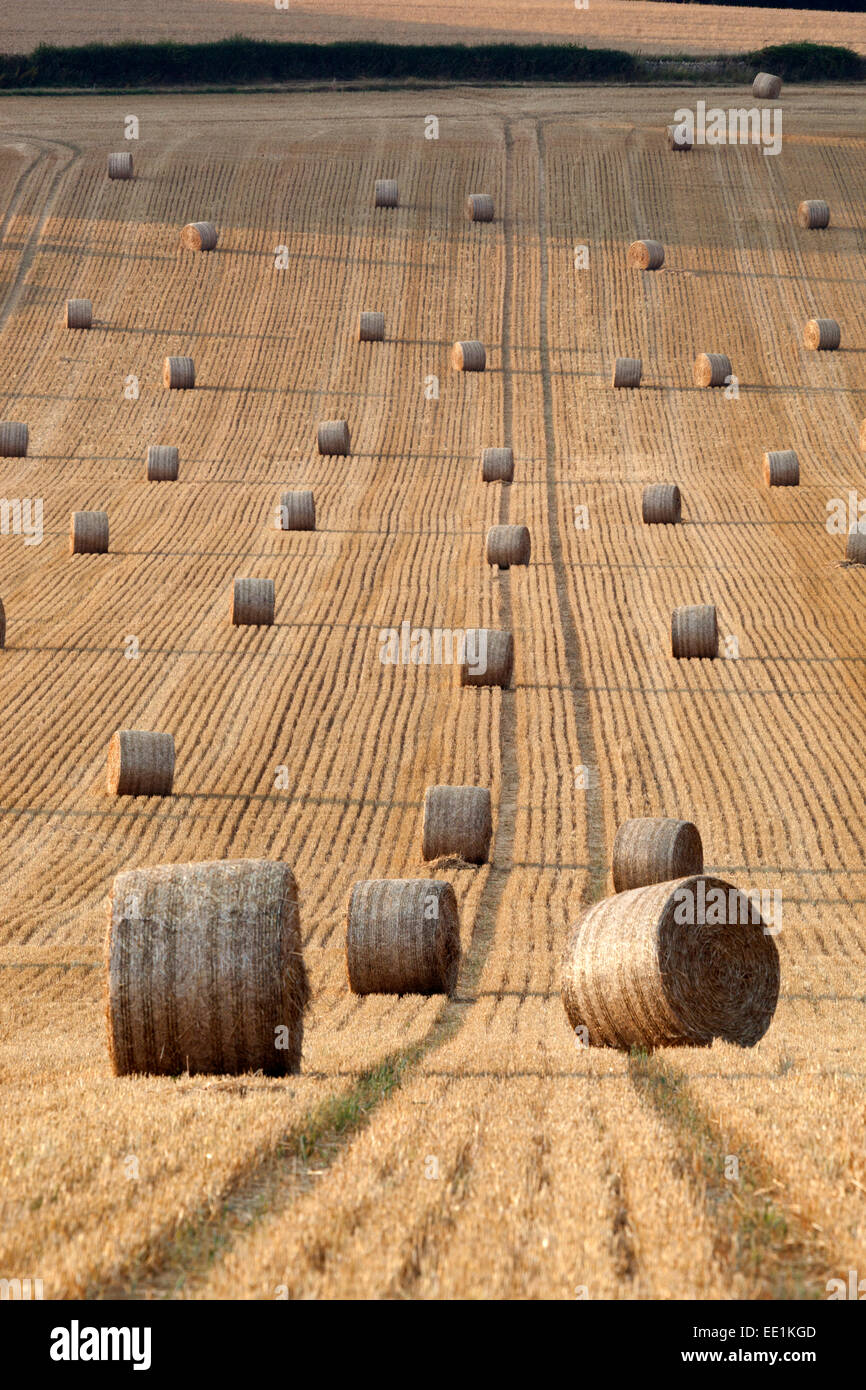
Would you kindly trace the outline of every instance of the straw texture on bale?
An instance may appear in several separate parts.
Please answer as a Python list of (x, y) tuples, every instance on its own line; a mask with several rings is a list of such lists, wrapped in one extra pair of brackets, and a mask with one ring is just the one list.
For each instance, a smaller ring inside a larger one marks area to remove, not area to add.
[(109, 548), (109, 523), (108, 514), (104, 511), (76, 511), (71, 514), (70, 527), (70, 553), (106, 553)]
[(502, 481), (510, 483), (513, 479), (514, 471), (514, 457), (512, 448), (502, 447), (488, 447), (482, 451), (482, 479), (486, 482)]
[(271, 860), (237, 860), (156, 866), (123, 872), (115, 878), (111, 892), (106, 950), (107, 982), (106, 1016), (109, 1052), (115, 1074), (239, 1073), (259, 1070), (268, 1075), (287, 1075), (300, 1070), (304, 1012), (310, 997), (302, 951), (297, 890), (289, 865)]
[(396, 180), (390, 179), (381, 179), (375, 181), (374, 196), (374, 203), (376, 207), (393, 208), (398, 206), (398, 186)]
[(172, 734), (138, 730), (119, 730), (114, 733), (109, 745), (107, 764), (107, 791), (112, 795), (147, 796), (169, 796), (172, 791), (175, 760), (174, 740)]
[(693, 381), (696, 386), (703, 388), (724, 386), (728, 378), (732, 376), (732, 365), (727, 355), (718, 353), (701, 353), (695, 360), (693, 368)]
[(385, 334), (385, 318), (383, 312), (375, 311), (361, 311), (359, 315), (357, 333), (358, 341), (383, 341)]
[(231, 624), (236, 625), (272, 625), (274, 620), (275, 602), (275, 587), (273, 579), (257, 578), (236, 578), (233, 583), (231, 617)]
[(703, 872), (703, 850), (701, 838), (696, 826), (691, 822), (665, 817), (641, 817), (627, 820), (620, 825), (615, 836), (612, 855), (612, 873), (614, 889), (617, 893), (654, 883), (664, 882)]
[(692, 142), (689, 140), (685, 130), (680, 125), (668, 125), (667, 132), (668, 143), (671, 150), (683, 152), (692, 150)]
[(805, 325), (803, 337), (805, 348), (812, 350), (835, 350), (839, 348), (841, 340), (841, 330), (837, 321), (828, 318), (810, 319)]
[(513, 635), (509, 630), (489, 629), (469, 629), (465, 635), (465, 652), (459, 664), (459, 682), (461, 686), (495, 686), (509, 688), (513, 671), (514, 651)]
[(618, 1048), (708, 1045), (716, 1038), (742, 1046), (753, 1046), (767, 1033), (779, 997), (780, 969), (776, 944), (745, 895), (719, 879), (699, 875), (637, 888), (603, 899), (584, 911), (569, 933), (562, 962), (562, 999), (571, 1028), (586, 1028), (590, 1046)]
[(633, 268), (638, 268), (644, 270), (655, 270), (663, 267), (665, 256), (664, 245), (658, 241), (645, 239), (633, 242), (628, 248), (628, 264)]
[(612, 381), (613, 386), (619, 388), (636, 388), (640, 386), (642, 367), (641, 359), (629, 358), (617, 358), (615, 364)]
[(133, 155), (129, 152), (108, 153), (108, 178), (114, 180), (129, 180), (133, 178)]
[(360, 881), (354, 885), (348, 902), (346, 936), (346, 963), (350, 990), (356, 994), (451, 994), (456, 984), (460, 960), (459, 914), (452, 884), (428, 879)]
[(281, 518), (281, 529), (288, 531), (314, 531), (316, 527), (315, 501), (313, 492), (308, 490), (286, 491), (281, 496), (280, 512)]
[(766, 451), (763, 457), (764, 480), (768, 487), (799, 486), (799, 463), (797, 453), (793, 450)]
[(444, 857), (455, 856), (469, 863), (487, 863), (492, 832), (491, 799), (489, 789), (470, 786), (435, 785), (427, 788), (425, 795), (422, 834), (422, 857), (426, 862)]
[(146, 476), (148, 481), (174, 481), (178, 479), (179, 463), (179, 451), (176, 446), (162, 445), (152, 445), (148, 447), (146, 466)]
[(846, 549), (846, 559), (849, 563), (866, 564), (866, 532), (856, 529), (848, 533)]
[(6, 622), (5, 610), (1, 600), (0, 602), (0, 648), (5, 648)]
[(484, 346), (479, 340), (456, 341), (451, 350), (451, 365), (454, 370), (469, 372), (480, 372), (486, 370), (486, 351)]
[(169, 356), (164, 359), (163, 370), (163, 384), (166, 389), (193, 389), (195, 385), (195, 368), (193, 359), (185, 356)]
[(531, 541), (529, 529), (526, 525), (495, 525), (488, 530), (486, 540), (486, 553), (487, 563), (502, 568), (529, 564), (531, 551)]
[(319, 424), (317, 434), (318, 451), (320, 455), (348, 455), (350, 450), (350, 435), (347, 420), (325, 421)]
[(650, 484), (644, 489), (642, 499), (642, 519), (645, 524), (675, 524), (681, 520), (681, 496), (679, 486), (669, 483)]
[(673, 610), (671, 628), (672, 653), (675, 658), (716, 658), (718, 654), (718, 630), (716, 608), (712, 605), (681, 606)]
[(210, 251), (216, 248), (217, 242), (217, 230), (213, 223), (206, 221), (199, 221), (187, 224), (182, 228), (180, 241), (183, 248), (194, 251)]
[(494, 218), (494, 205), (492, 196), (485, 194), (470, 194), (467, 198), (466, 209), (469, 220), (479, 222), (492, 222)]
[(0, 423), (0, 457), (24, 457), (27, 453), (29, 441), (29, 431), (28, 424), (24, 422), (8, 421)]
[(71, 299), (66, 302), (65, 322), (68, 329), (84, 330), (92, 328), (92, 302), (87, 299)]
[(758, 72), (753, 81), (753, 95), (760, 99), (775, 99), (780, 96), (782, 85), (782, 80), (779, 76), (763, 72)]
[(797, 219), (800, 226), (807, 229), (824, 229), (830, 224), (830, 211), (829, 204), (823, 200), (804, 200), (798, 205), (797, 214)]

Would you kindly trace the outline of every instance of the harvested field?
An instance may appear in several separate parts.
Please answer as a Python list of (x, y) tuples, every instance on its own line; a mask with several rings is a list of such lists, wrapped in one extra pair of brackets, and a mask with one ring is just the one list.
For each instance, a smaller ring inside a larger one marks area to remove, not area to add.
[[(864, 966), (866, 711), (862, 567), (841, 565), (845, 539), (825, 531), (826, 501), (866, 485), (857, 432), (866, 414), (862, 93), (848, 88), (787, 89), (784, 155), (705, 146), (674, 160), (664, 130), (690, 93), (601, 89), (135, 98), (141, 125), (133, 182), (107, 181), (104, 164), (122, 126), (114, 98), (6, 98), (0, 157), (0, 419), (29, 423), (28, 455), (0, 460), (2, 496), (45, 499), (42, 544), (0, 536), (4, 771), (0, 826), (0, 1272), (39, 1271), (48, 1297), (376, 1297), (589, 1298), (812, 1298), (861, 1259), (866, 1219)], [(103, 1017), (105, 899), (119, 871), (224, 858), (284, 860), (296, 876), (310, 1000), (299, 1076), (112, 1076)], [(783, 897), (780, 1004), (767, 1034), (748, 1051), (726, 1044), (639, 1056), (576, 1047), (560, 1000), (559, 955), (577, 914), (605, 892), (615, 829), (629, 817), (666, 815), (699, 825), (707, 875)], [(434, 877), (455, 887), (463, 958), (454, 996), (351, 995), (345, 969), (345, 902), (359, 880)], [(381, 662), (382, 633), (405, 622), (426, 630), (483, 627), (514, 632), (512, 688), (461, 686), (451, 665)], [(420, 859), (424, 789), (433, 784), (490, 788), (494, 823), (489, 863)], [(115, 729), (171, 730), (179, 753), (171, 796), (112, 798), (105, 791), (105, 750)], [(675, 661), (669, 651), (673, 608), (713, 602), (721, 623), (718, 661)], [(232, 627), (226, 609), (234, 577), (272, 578), (278, 598), (273, 626)], [(532, 564), (494, 574), (483, 558), (488, 529), (517, 522), (532, 533)], [(643, 487), (673, 476), (689, 502), (677, 526), (643, 525)], [(720, 344), (741, 382), (737, 397), (693, 386), (694, 356)], [(68, 555), (72, 510), (110, 514), (109, 553)], [(804, 469), (799, 488), (766, 488), (756, 462), (774, 441), (796, 450)], [(274, 522), (285, 489), (315, 492), (319, 530), (284, 532)], [(184, 462), (170, 488), (149, 486), (141, 462), (150, 443), (171, 440)], [(214, 253), (179, 254), (177, 232), (191, 210), (220, 229)], [(846, 326), (840, 351), (809, 352), (801, 326), (822, 315)], [(642, 276), (627, 267), (627, 246), (652, 235), (666, 246), (666, 267)], [(515, 450), (514, 482), (484, 482), (478, 456), (491, 444)], [(813, 194), (830, 202), (833, 222), (819, 235), (799, 228), (791, 211)], [(483, 374), (451, 371), (451, 344), (478, 336), (488, 351)], [(627, 351), (646, 364), (640, 391), (611, 390), (611, 364)], [(317, 424), (350, 420), (351, 455), (319, 455)], [(384, 312), (388, 335), (373, 351), (355, 340), (362, 305)], [(72, 292), (93, 298), (94, 328), (67, 333), (62, 308)], [(163, 358), (191, 355), (196, 390), (164, 390)], [(480, 229), (464, 215), (467, 188), (491, 192), (497, 220)], [(370, 191), (384, 170), (399, 181), (400, 207), (377, 213)], [(726, 1154), (741, 1160), (737, 1191), (718, 1174)], [(427, 112), (440, 113), (439, 143), (423, 138)], [(713, 90), (718, 105), (741, 104), (742, 91)], [(589, 246), (589, 268), (574, 269), (574, 245)], [(748, 17), (778, 38), (767, 10)]]

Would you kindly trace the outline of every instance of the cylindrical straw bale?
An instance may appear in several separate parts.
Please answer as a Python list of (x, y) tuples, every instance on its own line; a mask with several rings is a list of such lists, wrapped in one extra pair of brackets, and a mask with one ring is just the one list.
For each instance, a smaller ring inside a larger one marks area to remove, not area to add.
[(195, 385), (195, 368), (193, 358), (184, 356), (169, 356), (164, 359), (163, 370), (163, 384), (166, 389), (193, 389)]
[(206, 221), (199, 221), (186, 224), (181, 231), (180, 243), (183, 248), (194, 251), (210, 251), (216, 248), (218, 236), (216, 227), (213, 223)]
[(114, 878), (110, 902), (106, 954), (108, 982), (106, 1007), (109, 1053), (115, 1074), (238, 1073), (256, 1071), (275, 1076), (298, 1072), (301, 1060), (304, 1013), (310, 994), (303, 957), (296, 883), (288, 864), (269, 860), (238, 860), (157, 866), (126, 871)]
[(620, 825), (615, 836), (612, 857), (612, 874), (615, 893), (654, 883), (663, 882), (703, 872), (703, 851), (701, 838), (696, 826), (692, 822), (666, 817), (641, 817), (627, 820)]
[(460, 686), (495, 686), (509, 688), (513, 671), (514, 649), (512, 632), (505, 630), (482, 629), (466, 629), (464, 649), (458, 666)]
[(846, 549), (846, 560), (850, 563), (865, 565), (866, 561), (866, 531), (856, 529), (848, 533)]
[(114, 733), (109, 745), (107, 764), (107, 789), (110, 795), (133, 796), (169, 796), (172, 790), (175, 761), (174, 741), (172, 734), (138, 730), (119, 730)]
[(112, 180), (131, 180), (133, 176), (133, 156), (129, 151), (108, 154), (108, 178)]
[(654, 240), (643, 239), (633, 242), (628, 248), (628, 263), (630, 267), (645, 270), (655, 270), (664, 266), (665, 252), (663, 244)]
[(231, 617), (231, 625), (270, 625), (274, 623), (275, 600), (275, 587), (273, 579), (257, 578), (236, 578), (233, 583)]
[(776, 99), (780, 96), (782, 85), (782, 80), (779, 76), (763, 72), (758, 72), (753, 81), (753, 95), (760, 99)]
[(712, 605), (681, 606), (673, 610), (671, 628), (672, 653), (675, 658), (716, 658), (718, 654), (718, 630), (716, 608)]
[(669, 483), (650, 484), (644, 489), (642, 499), (642, 519), (645, 524), (675, 524), (681, 520), (681, 496), (679, 486)]
[(150, 445), (147, 452), (146, 469), (146, 476), (148, 481), (174, 481), (178, 479), (179, 463), (179, 451), (176, 446), (162, 445)]
[(799, 486), (799, 462), (795, 450), (766, 451), (763, 457), (764, 480), (768, 487)]
[(506, 482), (512, 482), (514, 473), (514, 457), (512, 448), (502, 447), (488, 447), (483, 450), (482, 457), (482, 477), (485, 482), (501, 481)]
[(86, 330), (92, 328), (92, 302), (88, 299), (71, 299), (66, 301), (66, 309), (65, 320), (67, 329)]
[(837, 321), (828, 318), (810, 319), (805, 325), (803, 337), (805, 348), (812, 350), (835, 350), (839, 348), (841, 340), (841, 330)]
[(489, 789), (470, 786), (435, 785), (427, 788), (425, 796), (422, 835), (422, 858), (427, 862), (452, 855), (470, 863), (483, 863), (487, 861), (492, 833), (491, 799)]
[(531, 541), (529, 529), (526, 525), (495, 525), (488, 530), (486, 540), (486, 553), (487, 563), (502, 568), (529, 564), (531, 551)]
[(454, 370), (468, 372), (483, 372), (486, 368), (486, 351), (484, 346), (480, 341), (474, 340), (454, 342), (451, 353), (451, 365)]
[(494, 205), (492, 196), (485, 194), (470, 194), (467, 198), (466, 209), (469, 220), (479, 222), (492, 222), (494, 218)]
[(681, 152), (690, 151), (692, 148), (692, 142), (688, 137), (686, 130), (682, 125), (676, 124), (667, 126), (667, 137), (669, 146), (671, 150)]
[(350, 451), (350, 435), (347, 420), (336, 420), (319, 423), (317, 434), (318, 451), (320, 455), (348, 455)]
[(693, 368), (693, 380), (695, 385), (702, 388), (715, 387), (722, 387), (732, 375), (732, 365), (727, 355), (719, 353), (700, 353), (695, 360)]
[(385, 318), (383, 312), (375, 311), (361, 311), (359, 315), (357, 333), (358, 341), (383, 341), (385, 334)]
[(619, 388), (636, 388), (640, 386), (642, 367), (641, 358), (617, 358), (615, 364), (612, 381), (613, 386)]
[(767, 1031), (778, 1001), (780, 981), (779, 954), (753, 899), (719, 879), (700, 875), (640, 887), (600, 900), (583, 912), (569, 933), (562, 961), (562, 999), (571, 1028), (585, 1030), (589, 1045), (621, 1049), (710, 1044), (716, 1038), (742, 1046), (754, 1046)]
[(809, 229), (824, 229), (830, 224), (830, 211), (829, 204), (823, 200), (804, 200), (798, 205), (797, 214), (797, 221), (802, 228)]
[(374, 203), (376, 207), (385, 208), (394, 208), (398, 206), (398, 185), (396, 180), (390, 179), (380, 179), (375, 181), (374, 196)]
[(347, 909), (346, 957), (349, 986), (354, 994), (452, 994), (456, 983), (460, 959), (459, 913), (452, 884), (430, 879), (360, 881), (353, 886)]
[(76, 511), (71, 514), (70, 525), (70, 554), (94, 553), (106, 553), (109, 548), (109, 523), (108, 514), (104, 511)]
[(29, 441), (29, 433), (28, 424), (24, 422), (8, 421), (0, 423), (0, 457), (24, 457), (27, 453)]
[(315, 501), (313, 492), (307, 490), (286, 491), (281, 495), (280, 511), (281, 529), (285, 531), (314, 531), (316, 527)]

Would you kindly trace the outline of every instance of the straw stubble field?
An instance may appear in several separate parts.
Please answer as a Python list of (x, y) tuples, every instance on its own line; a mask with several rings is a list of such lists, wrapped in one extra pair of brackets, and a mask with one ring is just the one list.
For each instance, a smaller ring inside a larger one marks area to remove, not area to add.
[[(823, 1297), (826, 1280), (856, 1266), (864, 1222), (863, 777), (862, 577), (824, 528), (825, 502), (861, 482), (856, 423), (866, 414), (859, 304), (865, 252), (856, 199), (866, 161), (855, 92), (801, 89), (786, 99), (784, 154), (735, 147), (670, 155), (662, 138), (679, 92), (505, 92), (134, 99), (141, 124), (134, 183), (108, 183), (104, 166), (127, 109), (109, 99), (6, 100), (2, 151), (2, 415), (30, 422), (30, 456), (0, 463), (2, 495), (45, 498), (45, 541), (0, 540), (0, 591), (6, 611), (0, 937), (2, 1274), (43, 1277), (46, 1297), (127, 1296)], [(224, 857), (282, 857), (295, 869), (312, 998), (299, 1077), (112, 1078), (102, 1016), (104, 900), (114, 873), (140, 865)], [(559, 956), (569, 922), (603, 890), (616, 825), (636, 814), (680, 814), (701, 826), (709, 870), (744, 887), (783, 891), (782, 994), (774, 1024), (757, 1048), (676, 1049), (647, 1058), (576, 1048), (559, 999)], [(357, 879), (419, 876), (423, 791), (433, 782), (490, 786), (495, 818), (490, 865), (433, 870), (456, 887), (466, 956), (453, 1000), (349, 995), (343, 951), (345, 899)], [(379, 631), (407, 620), (417, 627), (510, 627), (516, 636), (514, 689), (459, 689), (449, 667), (381, 665)], [(110, 799), (103, 788), (107, 743), (117, 727), (171, 731), (177, 754), (173, 796), (155, 801)], [(669, 657), (669, 615), (676, 604), (713, 602), (739, 659), (684, 664)], [(237, 574), (276, 581), (275, 626), (232, 629), (229, 591)], [(484, 533), (497, 522), (530, 526), (532, 563), (499, 574), (484, 562)], [(644, 483), (669, 479), (684, 491), (681, 527), (643, 527), (639, 513)], [(70, 557), (67, 518), (75, 508), (109, 512), (111, 552)], [(738, 400), (692, 386), (691, 362), (701, 350), (728, 352), (741, 385)], [(273, 520), (285, 487), (315, 491), (317, 531), (280, 533)], [(774, 494), (761, 481), (765, 449), (797, 448), (802, 484)], [(842, 353), (806, 353), (801, 325), (819, 314), (844, 324)], [(516, 481), (508, 488), (481, 482), (481, 447), (513, 443)], [(143, 457), (153, 442), (180, 447), (178, 482), (147, 484)], [(180, 226), (206, 218), (219, 227), (219, 250), (198, 256), (177, 249)], [(318, 457), (316, 422), (347, 418), (352, 456)], [(195, 358), (196, 390), (164, 392), (160, 364), (167, 353)], [(486, 374), (451, 372), (450, 344), (477, 337), (488, 347)], [(626, 267), (634, 238), (658, 237), (666, 267), (648, 276)], [(634, 393), (609, 388), (615, 356), (642, 356), (645, 383)], [(814, 195), (834, 209), (828, 234), (797, 228), (796, 204)], [(93, 299), (94, 329), (74, 335), (61, 326), (66, 298)], [(492, 192), (498, 220), (470, 225), (462, 210), (468, 191)], [(356, 343), (358, 310), (385, 311), (385, 343)], [(400, 208), (373, 210), (373, 180), (398, 178)], [(424, 140), (427, 113), (440, 115), (440, 140)], [(725, 1156), (739, 1157), (740, 1182), (724, 1178)], [(574, 270), (575, 245), (589, 246), (589, 268)]]

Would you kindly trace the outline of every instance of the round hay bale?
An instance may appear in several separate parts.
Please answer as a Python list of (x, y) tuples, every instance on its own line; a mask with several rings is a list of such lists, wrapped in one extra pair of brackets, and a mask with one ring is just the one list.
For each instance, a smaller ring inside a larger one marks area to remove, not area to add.
[(487, 863), (492, 832), (491, 798), (489, 789), (470, 786), (435, 785), (427, 788), (425, 795), (422, 832), (422, 857), (426, 862), (453, 855), (468, 863)]
[(185, 356), (169, 356), (164, 359), (163, 370), (163, 384), (166, 389), (193, 389), (195, 385), (195, 368), (193, 359)]
[(697, 875), (640, 887), (598, 901), (583, 912), (569, 933), (562, 961), (562, 999), (571, 1029), (586, 1028), (590, 1045), (622, 1049), (711, 1044), (714, 1039), (751, 1047), (767, 1032), (779, 998), (780, 968), (776, 944), (746, 896), (720, 879)]
[(799, 486), (799, 463), (797, 453), (793, 450), (766, 451), (763, 457), (763, 468), (765, 484), (769, 487), (792, 486)]
[(359, 314), (357, 332), (358, 341), (363, 342), (383, 341), (385, 334), (385, 320), (384, 313), (376, 311), (361, 311)]
[(513, 671), (514, 649), (512, 632), (505, 630), (482, 629), (468, 629), (465, 634), (465, 648), (458, 665), (460, 686), (495, 686), (509, 688)]
[(281, 517), (281, 529), (285, 531), (315, 531), (316, 527), (315, 501), (313, 492), (306, 490), (284, 492), (281, 497), (280, 509)]
[(374, 196), (374, 205), (378, 208), (396, 208), (398, 204), (398, 188), (397, 181), (392, 179), (380, 179), (375, 181)]
[(732, 365), (727, 355), (718, 353), (700, 353), (695, 360), (693, 368), (693, 379), (695, 386), (703, 388), (724, 386), (728, 378), (732, 376)]
[(612, 385), (617, 388), (636, 388), (640, 386), (642, 367), (641, 359), (631, 358), (617, 358), (615, 364), (612, 381)]
[(148, 796), (171, 796), (175, 761), (174, 741), (172, 734), (137, 730), (119, 730), (114, 733), (109, 745), (107, 764), (107, 789), (110, 795)]
[(133, 176), (133, 155), (129, 152), (125, 151), (117, 153), (109, 153), (107, 170), (109, 180), (131, 180)]
[(514, 470), (514, 460), (513, 449), (506, 447), (488, 447), (482, 451), (482, 479), (486, 482), (500, 481), (509, 483), (513, 480)]
[(667, 137), (669, 148), (674, 151), (683, 152), (692, 150), (692, 143), (689, 139), (684, 129), (679, 125), (669, 125), (667, 128)]
[(70, 554), (94, 553), (106, 553), (109, 549), (109, 523), (108, 514), (104, 511), (76, 511), (71, 514), (70, 525)]
[(270, 1076), (295, 1073), (300, 1069), (304, 1014), (310, 995), (303, 957), (296, 883), (288, 864), (266, 860), (239, 860), (166, 865), (135, 869), (117, 875), (112, 886), (106, 946), (107, 980), (106, 1015), (109, 1053), (115, 1074), (239, 1073), (258, 1070)]
[(486, 368), (486, 351), (484, 346), (479, 340), (454, 342), (451, 352), (451, 364), (453, 369), (457, 371), (474, 372), (483, 372)]
[(633, 242), (628, 249), (628, 263), (630, 267), (645, 270), (655, 270), (663, 267), (665, 256), (664, 245), (658, 241), (645, 239)]
[(812, 350), (835, 350), (839, 348), (841, 340), (841, 330), (837, 321), (828, 318), (810, 319), (804, 327), (803, 340), (806, 348)]
[(148, 481), (174, 481), (178, 479), (179, 463), (179, 452), (177, 446), (157, 445), (152, 445), (148, 447), (146, 462), (146, 477)]
[(692, 822), (666, 817), (642, 817), (625, 820), (616, 831), (612, 855), (612, 873), (614, 889), (617, 893), (654, 883), (665, 882), (703, 872), (703, 850), (701, 838), (696, 826)]
[(320, 455), (348, 455), (350, 451), (350, 434), (347, 420), (335, 420), (320, 423), (318, 427), (317, 436), (318, 451)]
[(430, 879), (360, 881), (353, 886), (347, 907), (346, 958), (349, 987), (353, 994), (452, 994), (456, 984), (461, 954), (458, 909), (452, 884)]
[(181, 231), (180, 244), (184, 249), (195, 251), (210, 251), (216, 248), (217, 242), (217, 230), (213, 223), (206, 221), (199, 221), (186, 224)]
[(467, 196), (466, 208), (467, 216), (470, 221), (481, 222), (492, 222), (494, 218), (494, 205), (492, 196), (485, 194), (471, 194)]
[(92, 328), (92, 302), (87, 299), (71, 299), (66, 301), (65, 321), (67, 329), (80, 330), (86, 330)]
[(681, 606), (673, 610), (671, 628), (672, 656), (679, 659), (702, 658), (715, 659), (718, 654), (718, 630), (716, 609), (714, 605)]
[(231, 625), (272, 625), (274, 621), (275, 601), (275, 587), (273, 579), (257, 578), (236, 578), (233, 583), (231, 615)]
[(644, 490), (642, 497), (642, 519), (645, 524), (675, 524), (681, 520), (681, 494), (678, 486), (670, 483), (649, 484)]
[(823, 200), (804, 200), (798, 205), (797, 218), (800, 227), (807, 229), (824, 229), (830, 224), (830, 211), (829, 204)]
[(752, 84), (753, 94), (756, 98), (776, 100), (780, 95), (782, 86), (782, 77), (768, 73), (759, 72), (755, 77)]
[(846, 562), (857, 564), (866, 564), (866, 532), (856, 529), (848, 533), (846, 549)]
[(488, 530), (486, 540), (486, 553), (487, 563), (502, 568), (529, 564), (531, 551), (531, 541), (529, 529), (526, 525), (495, 525)]
[(29, 433), (28, 424), (24, 422), (6, 421), (0, 423), (0, 457), (26, 457), (29, 441)]

